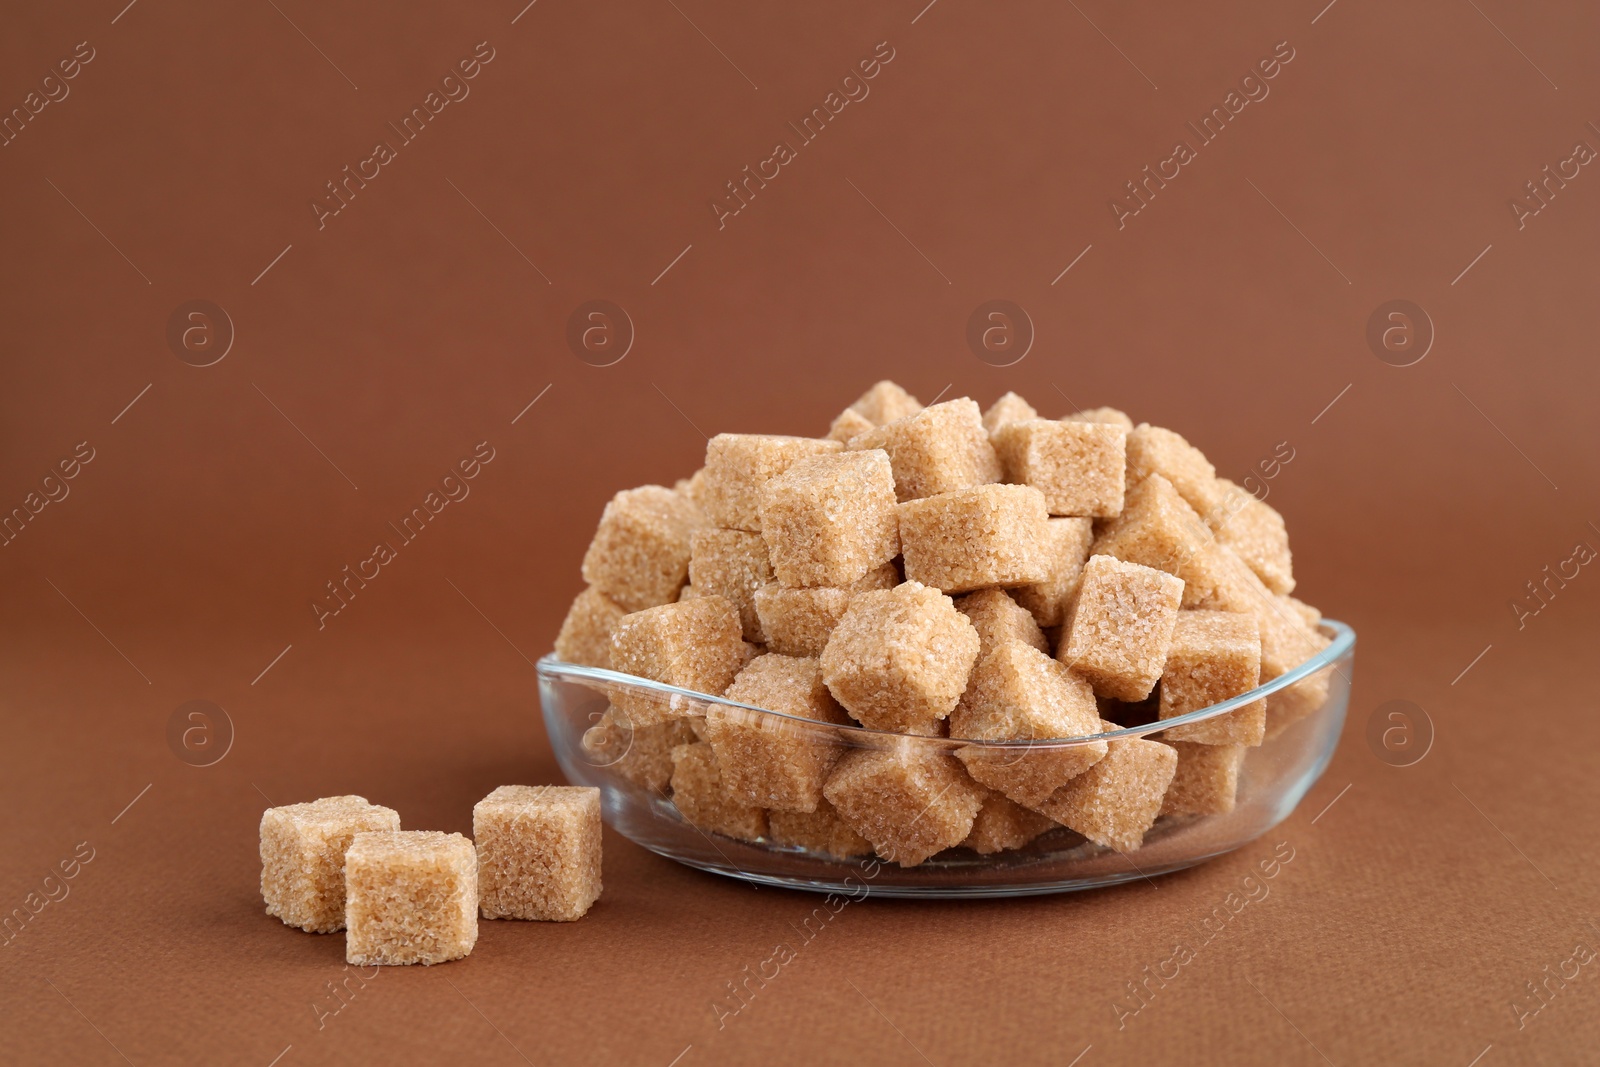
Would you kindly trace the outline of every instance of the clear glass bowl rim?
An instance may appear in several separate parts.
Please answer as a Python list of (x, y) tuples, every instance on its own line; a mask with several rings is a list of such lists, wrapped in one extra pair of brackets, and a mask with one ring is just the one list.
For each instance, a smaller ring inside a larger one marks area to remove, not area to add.
[(1063, 748), (1109, 740), (1141, 737), (1177, 726), (1208, 720), (1276, 693), (1336, 663), (1352, 652), (1356, 641), (1356, 631), (1341, 621), (1323, 618), (1319, 628), (1333, 639), (1325, 649), (1290, 671), (1239, 696), (1176, 717), (1095, 734), (1069, 738), (999, 741), (921, 736), (874, 730), (855, 724), (834, 724), (779, 712), (606, 669), (567, 663), (549, 652), (536, 663), (539, 679), (599, 683), (657, 693), (773, 718), (809, 730), (823, 729), (843, 739), (860, 737), (860, 747), (879, 747), (912, 738), (938, 747), (1012, 749)]

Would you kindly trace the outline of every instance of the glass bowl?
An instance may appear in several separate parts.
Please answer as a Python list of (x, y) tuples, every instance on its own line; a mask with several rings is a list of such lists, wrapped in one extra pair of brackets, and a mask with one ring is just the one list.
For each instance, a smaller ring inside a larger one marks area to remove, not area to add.
[[(1349, 699), (1356, 634), (1344, 623), (1324, 619), (1319, 628), (1331, 642), (1323, 651), (1290, 672), (1237, 698), (1171, 719), (1123, 728), (1089, 737), (999, 743), (900, 735), (797, 718), (603, 669), (574, 665), (547, 655), (537, 664), (543, 715), (555, 756), (570, 783), (600, 788), (605, 822), (637, 845), (695, 868), (756, 883), (857, 896), (869, 893), (892, 897), (971, 897), (1043, 894), (1112, 885), (1180, 870), (1238, 848), (1265, 833), (1291, 813), (1328, 764), (1341, 733)], [(775, 842), (767, 833), (746, 832), (743, 839), (704, 830), (685, 820), (670, 796), (671, 744), (690, 741), (708, 713), (818, 749), (874, 749), (910, 745), (950, 754), (969, 745), (991, 750), (997, 760), (1104, 740), (1153, 736), (1174, 725), (1213, 718), (1260, 698), (1267, 698), (1267, 741), (1247, 750), (1239, 771), (1235, 806), (1225, 814), (1160, 816), (1136, 850), (1124, 853), (1092, 843), (1064, 826), (1052, 829), (1023, 847), (984, 855), (965, 847), (947, 848), (914, 866), (903, 867), (870, 854), (848, 856)], [(668, 727), (632, 726), (610, 709), (616, 701), (673, 719)]]

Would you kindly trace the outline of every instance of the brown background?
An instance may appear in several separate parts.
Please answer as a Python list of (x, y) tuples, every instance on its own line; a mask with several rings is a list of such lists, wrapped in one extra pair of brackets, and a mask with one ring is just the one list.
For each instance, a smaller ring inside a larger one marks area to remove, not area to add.
[[(1595, 645), (1600, 599), (1588, 569), (1520, 630), (1508, 602), (1581, 541), (1600, 547), (1595, 402), (1600, 175), (1589, 165), (1520, 231), (1507, 202), (1580, 139), (1600, 147), (1600, 15), (1592, 4), (1346, 0), (1156, 12), (1114, 2), (744, 5), (717, 1), (363, 6), (336, 12), (299, 0), (226, 4), (9, 4), (0, 39), (0, 105), (9, 110), (80, 40), (97, 56), (0, 155), (1, 505), (16, 507), (81, 440), (96, 457), (0, 556), (4, 595), (1, 909), (18, 908), (80, 841), (96, 858), (0, 952), (0, 1060), (73, 1063), (631, 1062), (1137, 1063), (1592, 1063), (1600, 1021), (1593, 963), (1538, 1011), (1526, 985), (1600, 939), (1594, 872)], [(1105, 402), (1185, 433), (1237, 480), (1286, 440), (1296, 457), (1270, 484), (1293, 532), (1301, 594), (1362, 635), (1346, 740), (1303, 806), (1269, 837), (1195, 871), (1108, 891), (982, 904), (856, 903), (720, 1031), (710, 1006), (818, 903), (700, 875), (608, 836), (605, 899), (577, 925), (486, 924), (471, 958), (442, 968), (386, 970), (318, 1029), (343, 939), (302, 935), (261, 914), (255, 830), (263, 806), (352, 791), (399, 809), (408, 826), (469, 830), (471, 804), (498, 783), (552, 780), (530, 663), (549, 648), (602, 503), (619, 488), (688, 475), (718, 430), (816, 433), (868, 383), (888, 375), (928, 399), (1018, 389), (1049, 415)], [(1107, 202), (1283, 40), (1296, 52), (1257, 102), (1119, 232)], [(497, 457), (426, 532), (320, 632), (309, 604), (480, 441)], [(496, 56), (420, 137), (319, 231), (308, 204), (482, 40)], [(720, 232), (708, 204), (884, 40), (896, 56), (826, 131)], [(1296, 858), (1121, 1031), (1112, 1006), (1282, 841)], [(622, 363), (596, 369), (567, 350), (566, 317), (594, 297), (626, 307), (638, 338)], [(1027, 358), (1000, 370), (967, 349), (966, 318), (991, 297), (1022, 304), (1038, 331)], [(1386, 366), (1363, 340), (1368, 314), (1393, 297), (1424, 306), (1438, 338), (1418, 365)], [(196, 369), (167, 348), (168, 315), (196, 297), (225, 307), (238, 335), (225, 360)], [(167, 719), (192, 698), (220, 703), (237, 731), (226, 759), (197, 769), (168, 750)], [(1437, 736), (1420, 764), (1388, 767), (1364, 740), (1369, 715), (1394, 698), (1422, 706)]]

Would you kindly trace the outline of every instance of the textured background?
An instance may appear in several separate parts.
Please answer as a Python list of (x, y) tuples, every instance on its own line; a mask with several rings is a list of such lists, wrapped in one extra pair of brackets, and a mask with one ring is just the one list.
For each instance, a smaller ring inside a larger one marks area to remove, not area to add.
[[(1519, 616), (1511, 603), (1582, 544), (1600, 549), (1594, 361), (1600, 172), (1572, 160), (1600, 147), (1600, 10), (1578, 3), (1335, 1), (1157, 12), (1115, 2), (745, 5), (713, 0), (408, 5), (96, 3), (8, 5), (0, 38), (0, 108), (40, 108), (0, 150), (0, 498), (6, 511), (63, 491), (2, 548), (0, 911), (25, 906), (58, 861), (93, 853), (67, 888), (0, 948), (0, 1060), (80, 1063), (597, 1062), (1137, 1063), (1580, 1063), (1594, 1059), (1600, 1000), (1597, 922), (1594, 656), (1600, 600), (1590, 566)], [(485, 924), (474, 955), (442, 969), (387, 969), (333, 1015), (343, 939), (297, 934), (261, 914), (255, 829), (263, 806), (352, 791), (399, 809), (408, 825), (468, 831), (471, 804), (497, 784), (556, 776), (537, 716), (532, 662), (550, 646), (602, 504), (616, 489), (688, 475), (718, 430), (817, 434), (865, 385), (888, 375), (927, 399), (1019, 390), (1049, 415), (1105, 403), (1183, 432), (1238, 481), (1287, 441), (1295, 456), (1267, 485), (1291, 525), (1301, 594), (1362, 635), (1346, 741), (1300, 810), (1262, 842), (1157, 884), (1011, 903), (853, 905), (722, 1029), (711, 1008), (817, 901), (698, 875), (608, 836), (605, 899), (577, 925)], [(424, 533), (320, 630), (311, 603), (483, 441), (495, 458)], [(1217, 939), (1120, 1029), (1113, 1005), (1282, 841), (1296, 857)], [(712, 203), (875, 49), (894, 56), (825, 130), (721, 226)], [(493, 57), (421, 133), (320, 225), (312, 203), (473, 50)], [(1135, 216), (1110, 206), (1276, 47), (1294, 59)], [(1035, 337), (1021, 361), (968, 348), (967, 319), (991, 298), (1023, 307)], [(635, 339), (621, 363), (567, 344), (568, 317), (595, 298), (625, 308)], [(194, 699), (226, 708), (207, 741), (227, 756), (197, 768), (167, 742), (173, 710)], [(1426, 358), (1368, 345), (1368, 317), (1394, 298), (1422, 307), (1411, 336)], [(1369, 747), (1367, 721), (1389, 700), (1411, 701), (1409, 747)], [(169, 319), (192, 299), (216, 306), (188, 341), (168, 342)], [(40, 83), (82, 41), (93, 58), (68, 82)], [(43, 480), (75, 448), (94, 457), (68, 482)], [(1565, 164), (1570, 179), (1533, 201), (1525, 184)], [(1578, 967), (1536, 1000), (1527, 983)]]

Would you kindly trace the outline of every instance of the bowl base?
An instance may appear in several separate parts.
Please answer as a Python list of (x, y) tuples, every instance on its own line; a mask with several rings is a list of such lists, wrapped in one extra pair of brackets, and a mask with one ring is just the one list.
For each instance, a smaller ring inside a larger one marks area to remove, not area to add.
[(872, 897), (926, 901), (966, 901), (983, 897), (1044, 896), (1056, 893), (1077, 893), (1082, 889), (1100, 889), (1131, 881), (1148, 880), (1201, 864), (1215, 856), (1198, 856), (1158, 867), (1055, 881), (1017, 881), (1008, 885), (872, 885), (865, 877), (839, 881), (822, 878), (787, 877), (736, 869), (704, 861), (704, 857), (673, 856), (660, 849), (650, 848), (655, 853), (697, 870), (779, 889), (802, 889), (808, 893), (838, 894), (859, 901)]

